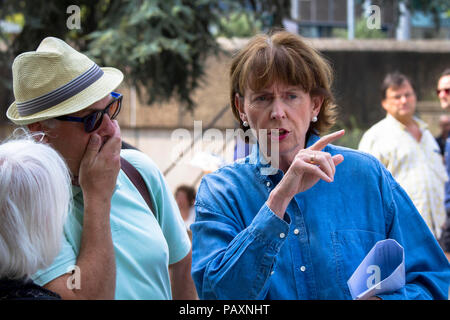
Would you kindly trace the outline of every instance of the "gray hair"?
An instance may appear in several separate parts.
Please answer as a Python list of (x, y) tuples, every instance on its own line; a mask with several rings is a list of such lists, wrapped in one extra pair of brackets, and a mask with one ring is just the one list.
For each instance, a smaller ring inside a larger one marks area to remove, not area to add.
[(36, 135), (25, 134), (27, 135), (18, 139), (14, 138), (0, 145), (0, 278), (19, 279), (30, 276), (40, 269), (48, 267), (59, 252), (63, 233), (63, 227), (68, 213), (71, 207), (71, 180), (67, 165), (59, 154), (49, 146), (35, 141)]

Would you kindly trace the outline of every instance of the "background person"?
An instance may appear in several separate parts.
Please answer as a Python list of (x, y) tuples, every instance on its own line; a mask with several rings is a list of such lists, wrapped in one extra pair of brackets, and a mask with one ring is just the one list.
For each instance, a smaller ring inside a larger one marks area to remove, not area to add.
[(444, 71), (441, 75), (438, 81), (437, 89), (436, 90), (442, 109), (447, 110), (449, 109), (450, 105), (450, 68), (448, 68), (444, 70)]
[(0, 145), (0, 299), (60, 299), (59, 295), (36, 284), (30, 278), (37, 270), (48, 267), (59, 252), (62, 240), (63, 226), (70, 207), (71, 195), (69, 171), (64, 161), (55, 150), (44, 144), (35, 142), (32, 137), (7, 141)]
[(196, 190), (192, 187), (187, 185), (181, 185), (176, 188), (175, 194), (175, 199), (180, 210), (181, 215), (185, 224), (187, 230), (190, 230), (190, 225), (194, 222), (195, 218), (195, 211), (194, 206), (196, 194)]
[(442, 155), (444, 156), (445, 152), (445, 146), (447, 138), (450, 132), (450, 116), (448, 115), (442, 115), (439, 117), (439, 121), (440, 133), (438, 137), (436, 137), (436, 140), (439, 146)]
[(447, 176), (438, 144), (428, 129), (427, 124), (415, 116), (416, 104), (416, 97), (413, 87), (406, 76), (397, 72), (387, 74), (381, 86), (382, 106), (386, 111), (386, 117), (374, 125), (365, 132), (359, 144), (359, 150), (372, 154), (387, 168), (398, 182), (405, 190), (437, 239), (440, 238), (445, 219), (444, 196), (444, 186)]
[[(382, 165), (373, 156), (329, 144), (343, 135), (341, 131), (319, 138), (320, 134), (333, 124), (336, 113), (331, 88), (332, 71), (327, 62), (297, 35), (286, 32), (277, 32), (269, 35), (257, 35), (234, 57), (230, 71), (230, 101), (233, 113), (243, 128), (252, 130), (258, 141), (249, 157), (221, 168), (203, 178), (196, 197), (196, 220), (191, 227), (193, 234), (193, 256), (192, 273), (200, 298), (207, 299), (352, 299), (346, 282), (377, 241), (389, 238), (397, 240), (404, 247), (406, 259), (406, 285), (400, 290), (383, 294), (372, 299), (447, 299), (450, 278), (450, 266), (442, 251), (408, 196)], [(261, 142), (266, 140), (278, 142), (279, 159), (272, 158), (273, 143), (264, 149)], [(277, 159), (279, 166), (272, 166)], [(270, 165), (273, 170), (264, 170)]]
[[(19, 125), (26, 125), (31, 132), (45, 132), (44, 141), (54, 147), (65, 159), (71, 172), (74, 205), (66, 223), (62, 249), (51, 266), (33, 275), (34, 282), (60, 294), (63, 299), (194, 299), (196, 295), (190, 273), (191, 258), (190, 243), (176, 204), (163, 176), (154, 163), (143, 153), (130, 149), (121, 150), (120, 128), (115, 118), (121, 110), (122, 95), (114, 91), (124, 78), (122, 72), (113, 68), (101, 68), (86, 56), (76, 51), (60, 39), (49, 37), (42, 41), (36, 51), (23, 53), (15, 58), (12, 69), (14, 93), (16, 101), (8, 108), (7, 115), (10, 120)], [(120, 169), (121, 156), (137, 169), (151, 193), (150, 197), (155, 209), (151, 210), (127, 175)], [(76, 282), (69, 286), (70, 281)]]
[[(445, 196), (446, 218), (440, 243), (446, 253), (448, 259), (450, 260), (450, 183), (448, 180), (445, 185)], [(442, 109), (448, 111), (450, 110), (450, 67), (443, 72), (438, 81), (437, 89), (437, 93)], [(447, 137), (445, 147), (445, 164), (448, 176), (450, 176), (450, 141)]]

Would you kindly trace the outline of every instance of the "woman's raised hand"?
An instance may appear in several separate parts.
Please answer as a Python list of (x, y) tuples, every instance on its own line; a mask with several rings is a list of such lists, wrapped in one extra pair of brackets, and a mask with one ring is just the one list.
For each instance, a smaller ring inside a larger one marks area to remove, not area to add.
[(292, 162), (289, 168), (281, 181), (272, 191), (267, 202), (267, 204), (272, 211), (280, 217), (283, 218), (286, 209), (289, 203), (296, 194), (308, 190), (313, 186), (321, 179), (327, 182), (333, 182), (336, 170), (336, 166), (343, 162), (344, 158), (340, 154), (332, 156), (329, 153), (321, 151), (330, 143), (341, 137), (345, 134), (345, 130), (341, 130), (324, 136), (311, 146), (298, 152)]

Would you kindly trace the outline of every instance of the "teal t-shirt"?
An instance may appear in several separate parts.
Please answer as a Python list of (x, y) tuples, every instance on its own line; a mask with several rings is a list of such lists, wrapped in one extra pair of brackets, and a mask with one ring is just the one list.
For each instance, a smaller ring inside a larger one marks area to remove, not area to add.
[[(187, 255), (190, 249), (191, 245), (175, 200), (160, 171), (151, 159), (139, 151), (126, 149), (121, 151), (121, 156), (130, 162), (141, 174), (149, 188), (156, 213), (156, 217), (150, 210), (141, 195), (121, 169), (119, 173), (115, 190), (112, 199), (110, 222), (115, 253), (116, 265), (116, 299), (147, 299), (151, 300), (172, 299), (168, 265), (179, 261)], [(75, 269), (76, 261), (81, 246), (83, 218), (83, 199), (81, 189), (73, 186), (73, 207), (64, 227), (64, 238), (62, 248), (52, 265), (47, 269), (38, 271), (32, 278), (38, 285), (43, 285)], [(81, 278), (83, 271), (79, 270)]]

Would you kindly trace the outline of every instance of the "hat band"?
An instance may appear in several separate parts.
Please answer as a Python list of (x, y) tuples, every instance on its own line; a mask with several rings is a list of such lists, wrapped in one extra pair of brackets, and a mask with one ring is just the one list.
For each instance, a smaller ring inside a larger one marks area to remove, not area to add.
[(18, 112), (20, 116), (28, 116), (48, 109), (78, 94), (100, 78), (104, 73), (97, 64), (95, 64), (85, 72), (61, 87), (41, 96), (25, 102), (16, 102)]

